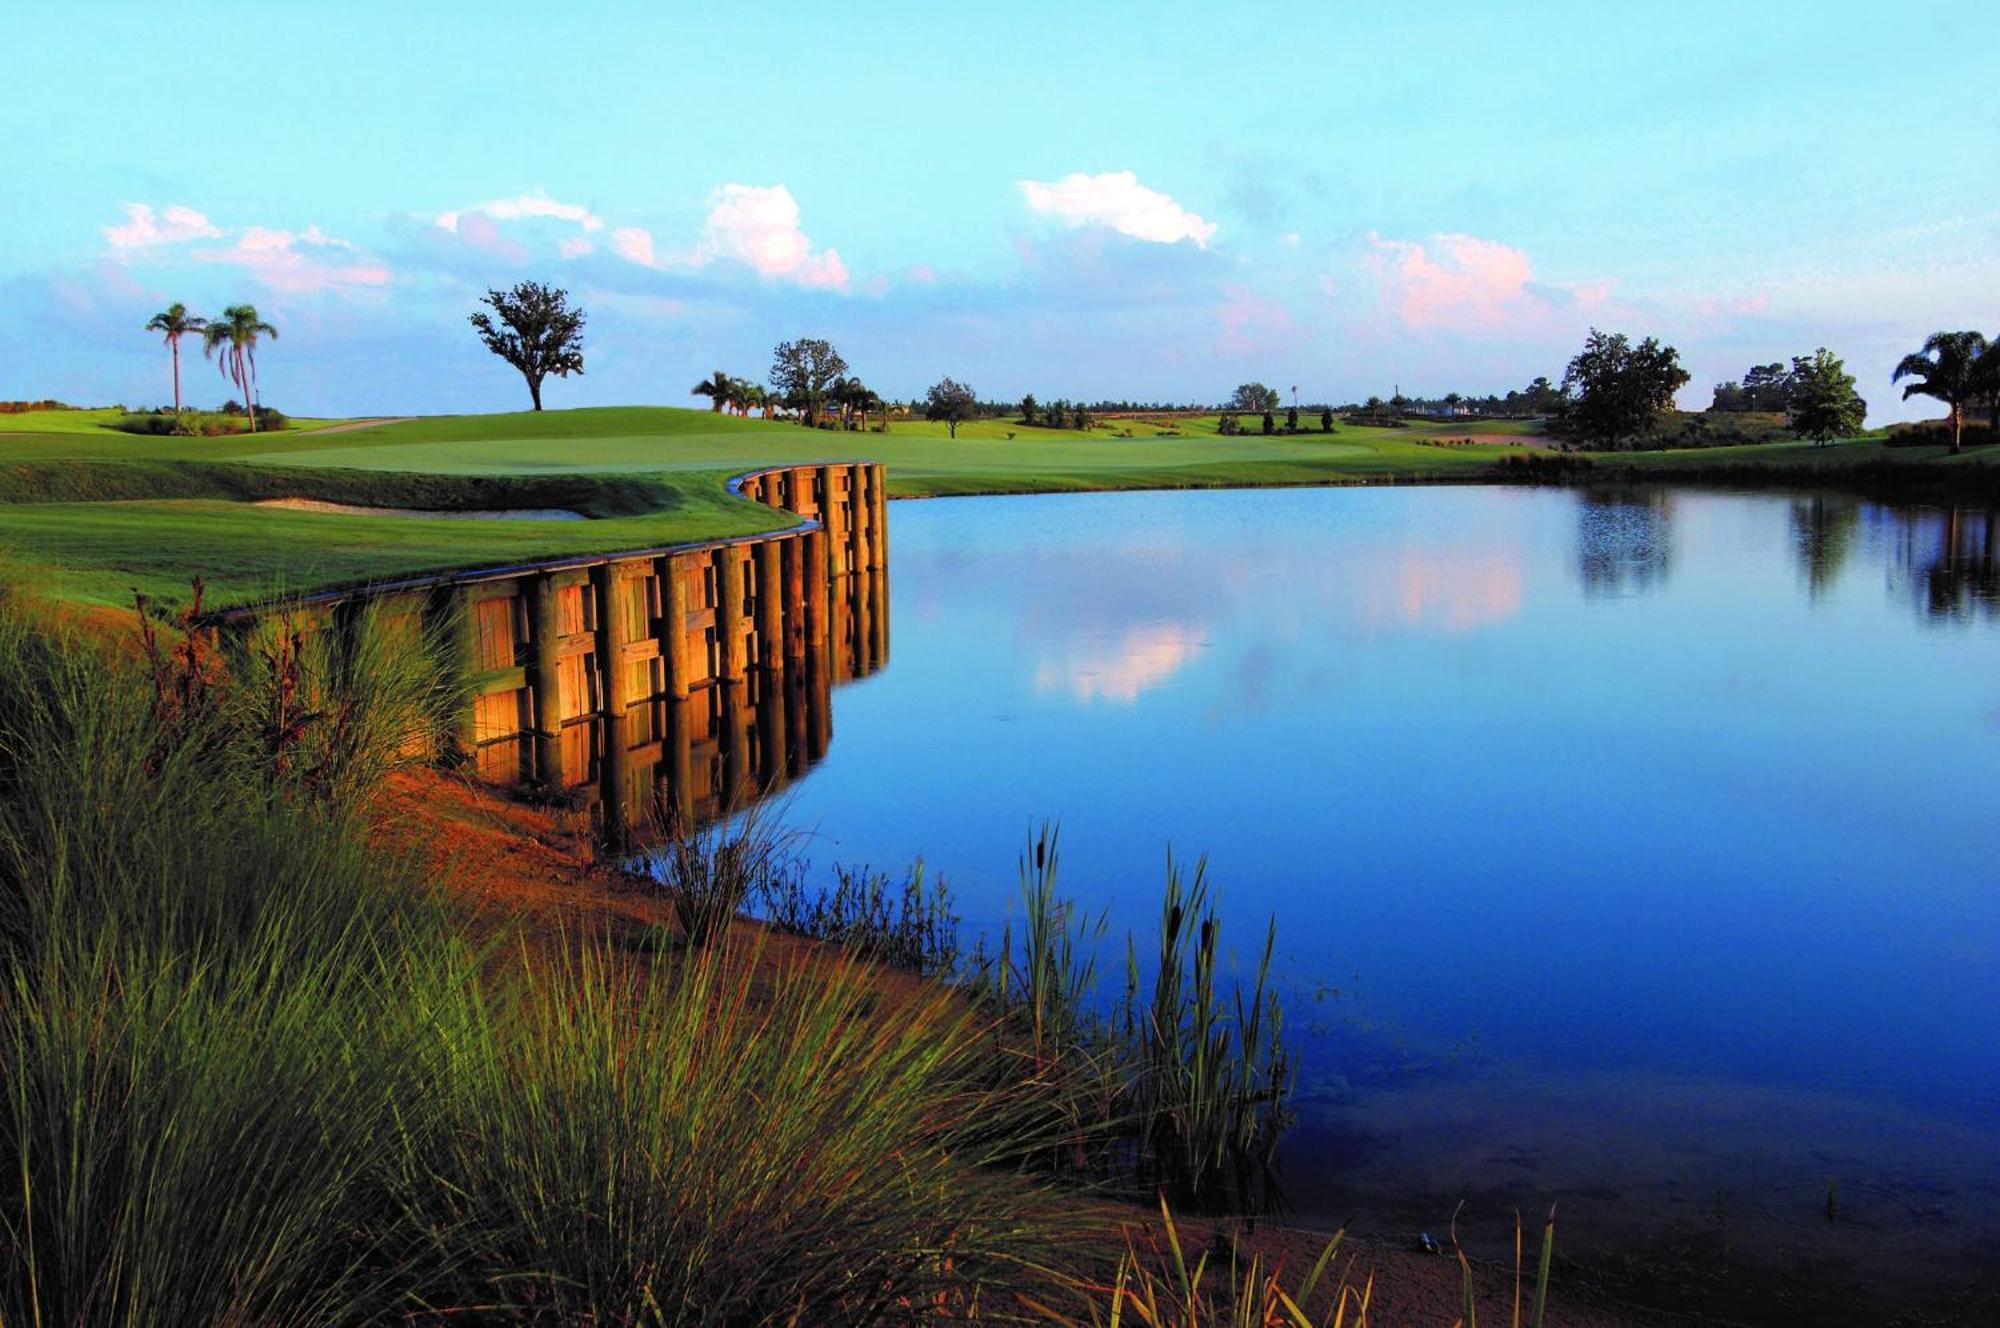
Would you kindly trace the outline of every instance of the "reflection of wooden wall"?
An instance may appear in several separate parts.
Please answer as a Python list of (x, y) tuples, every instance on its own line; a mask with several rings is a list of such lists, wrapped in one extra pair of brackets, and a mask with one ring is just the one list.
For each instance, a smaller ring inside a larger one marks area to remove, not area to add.
[(886, 490), (877, 464), (775, 468), (743, 479), (743, 496), (817, 520), (821, 527), (642, 557), (616, 557), (494, 576), (456, 586), (470, 661), (482, 682), (461, 741), (478, 775), (495, 782), (526, 785), (596, 803), (609, 833), (636, 828), (662, 803), (697, 821), (786, 781), (823, 756), (830, 729), (826, 694), (831, 684), (874, 672), (886, 657)]

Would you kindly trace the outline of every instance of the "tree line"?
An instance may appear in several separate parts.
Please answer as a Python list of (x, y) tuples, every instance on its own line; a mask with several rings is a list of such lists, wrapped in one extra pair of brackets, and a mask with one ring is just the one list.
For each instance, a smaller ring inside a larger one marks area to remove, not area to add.
[[(1671, 345), (1593, 328), (1557, 384), (1545, 376), (1503, 396), (1468, 397), (1455, 392), (1427, 400), (1396, 395), (1341, 407), (1338, 413), (1358, 420), (1396, 420), (1409, 413), (1542, 415), (1557, 435), (1591, 448), (1626, 447), (1656, 424), (1691, 378)], [(768, 386), (718, 370), (690, 390), (719, 413), (786, 415), (809, 427), (867, 428), (878, 410), (886, 432), (893, 408), (946, 423), (953, 438), (961, 422), (1014, 412), (1027, 427), (1090, 429), (1094, 408), (1064, 399), (1045, 404), (1029, 393), (1017, 404), (982, 403), (973, 388), (947, 376), (931, 387), (922, 400), (896, 407), (857, 378), (829, 340), (803, 337), (775, 346)], [(1809, 354), (1753, 367), (1741, 378), (1716, 385), (1710, 410), (1717, 413), (1781, 412), (1791, 433), (1821, 444), (1862, 430), (1867, 408), (1841, 358), (1822, 346)], [(524, 374), (536, 410), (544, 377), (582, 373), (582, 310), (570, 308), (565, 290), (525, 281), (509, 291), (490, 290), (471, 321), (488, 347)], [(1949, 407), (1951, 452), (1962, 450), (1965, 412), (1983, 401), (1990, 413), (1989, 428), (2000, 438), (2000, 347), (1977, 331), (1937, 332), (1897, 365), (1890, 382), (1904, 384), (1904, 398), (1927, 395)], [(255, 347), (258, 335), (277, 335), (249, 306), (232, 306), (219, 324), (207, 324), (175, 304), (147, 326), (165, 332), (175, 354), (176, 410), (179, 406), (178, 337), (201, 329), (206, 350), (228, 348), (224, 371), (240, 384), (248, 406), (255, 394)], [(1264, 434), (1301, 432), (1297, 390), (1280, 429), (1278, 390), (1254, 382), (1241, 384), (1221, 410), (1221, 433), (1244, 433), (1241, 416), (1254, 416)], [(1333, 432), (1336, 408), (1315, 402), (1320, 432)]]

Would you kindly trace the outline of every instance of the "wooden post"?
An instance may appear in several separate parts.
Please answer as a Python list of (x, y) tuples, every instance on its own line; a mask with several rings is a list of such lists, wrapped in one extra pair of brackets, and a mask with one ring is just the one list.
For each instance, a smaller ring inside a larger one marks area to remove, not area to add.
[(884, 568), (888, 567), (888, 530), (886, 470), (879, 462), (868, 465), (870, 473), (870, 530), (871, 568)]
[(745, 671), (744, 651), (745, 551), (735, 546), (724, 546), (715, 552), (719, 560), (718, 603), (716, 607), (716, 624), (721, 647), (720, 681), (731, 683), (741, 681)]
[(782, 669), (785, 659), (783, 617), (784, 595), (781, 544), (779, 540), (766, 540), (754, 546), (756, 581), (756, 628), (759, 662), (768, 673)]
[(804, 587), (804, 648), (809, 657), (824, 660), (831, 642), (831, 628), (829, 608), (830, 575), (827, 531), (820, 529), (809, 532), (803, 537), (802, 568)]
[(820, 518), (827, 534), (823, 552), (826, 559), (829, 575), (838, 575), (845, 570), (844, 564), (847, 546), (847, 523), (840, 483), (845, 477), (845, 467), (824, 466), (819, 469), (821, 493)]
[(868, 492), (871, 467), (858, 464), (847, 467), (849, 500), (848, 512), (849, 542), (848, 570), (859, 577), (873, 565), (870, 550), (871, 505)]
[(889, 610), (888, 571), (886, 566), (878, 566), (867, 575), (867, 593), (870, 606), (870, 622), (872, 627), (871, 654), (869, 673), (877, 672), (887, 664), (889, 640)]
[(808, 640), (805, 613), (806, 594), (805, 579), (807, 537), (795, 536), (782, 541), (783, 616), (784, 626), (783, 657), (788, 667), (803, 658)]
[(628, 778), (630, 766), (630, 744), (625, 721), (630, 702), (629, 673), (625, 657), (629, 622), (626, 599), (631, 586), (615, 564), (605, 563), (591, 567), (591, 587), (596, 600), (595, 646), (603, 705), (600, 810), (602, 833), (607, 843), (621, 848), (628, 840)]
[(472, 763), (477, 753), (478, 688), (484, 671), (478, 647), (476, 610), (470, 587), (462, 586), (441, 591), (433, 600), (434, 608), (447, 630), (452, 654), (451, 665), (456, 674), (464, 704), (454, 718), (450, 740), (453, 749), (446, 756), (455, 764)]
[(691, 677), (688, 643), (688, 603), (685, 558), (669, 555), (658, 559), (658, 574), (661, 586), (662, 618), (660, 628), (664, 661), (664, 693), (674, 701), (685, 701), (689, 693)]
[(665, 702), (664, 749), (662, 765), (665, 772), (665, 787), (661, 794), (661, 813), (669, 830), (684, 834), (693, 828), (692, 789), (692, 741), (690, 703), (684, 698)]
[(527, 644), (527, 674), (531, 689), (534, 732), (534, 777), (548, 791), (562, 787), (560, 736), (561, 722), (560, 672), (558, 667), (559, 629), (557, 590), (549, 573), (543, 572), (526, 576), (524, 588), (528, 598), (529, 638)]

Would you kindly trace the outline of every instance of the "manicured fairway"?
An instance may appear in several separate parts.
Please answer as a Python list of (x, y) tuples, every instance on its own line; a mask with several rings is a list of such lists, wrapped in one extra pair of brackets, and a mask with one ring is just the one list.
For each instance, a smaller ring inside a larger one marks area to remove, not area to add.
[[(327, 432), (308, 429), (212, 439), (140, 438), (103, 427), (111, 412), (56, 412), (0, 417), (0, 554), (12, 579), (70, 599), (128, 605), (134, 587), (165, 601), (183, 597), (194, 574), (208, 580), (211, 604), (238, 602), (276, 592), (573, 553), (611, 551), (775, 528), (790, 518), (727, 496), (725, 476), (760, 465), (827, 460), (880, 460), (896, 496), (1097, 489), (1479, 479), (1517, 444), (1435, 445), (1466, 434), (1530, 434), (1532, 423), (1426, 424), (1398, 430), (1342, 426), (1332, 434), (1221, 436), (1215, 418), (1109, 421), (1086, 433), (1033, 429), (995, 420), (967, 424), (951, 440), (942, 424), (897, 420), (888, 433), (809, 431), (790, 424), (670, 408), (634, 407), (423, 419)], [(1820, 450), (1796, 444), (1599, 458), (1599, 469), (1746, 462), (1809, 470), (1889, 457), (1926, 464), (1937, 449), (1884, 450), (1879, 442), (1859, 441)], [(261, 509), (244, 500), (281, 495), (391, 507), (576, 508), (601, 519), (582, 522), (361, 517)], [(1985, 465), (1983, 452), (1953, 464)]]

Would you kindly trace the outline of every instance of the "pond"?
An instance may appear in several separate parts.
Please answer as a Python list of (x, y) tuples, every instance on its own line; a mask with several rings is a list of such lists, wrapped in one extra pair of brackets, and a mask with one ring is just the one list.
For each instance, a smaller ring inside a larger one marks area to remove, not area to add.
[(814, 831), (813, 858), (896, 866), (920, 855), (953, 883), (968, 929), (996, 931), (1011, 910), (1016, 855), (1034, 822), (1061, 821), (1065, 891), (1148, 943), (1167, 851), (1206, 855), (1234, 947), (1249, 962), (1271, 917), (1303, 1061), (1301, 1121), (1288, 1142), (1284, 1181), (1299, 1212), (1396, 1236), (1443, 1230), (1457, 1199), (1488, 1221), (1562, 1200), (1566, 1249), (1715, 1246), (1752, 1261), (1824, 1262), (1960, 1280), (2000, 1251), (2000, 832), (2000, 567), (1992, 512), (1889, 506), (1849, 497), (1652, 489), (1618, 492), (1475, 487), (1206, 492), (946, 500), (893, 506), (888, 666), (838, 691), (826, 759), (789, 791), (788, 822)]

